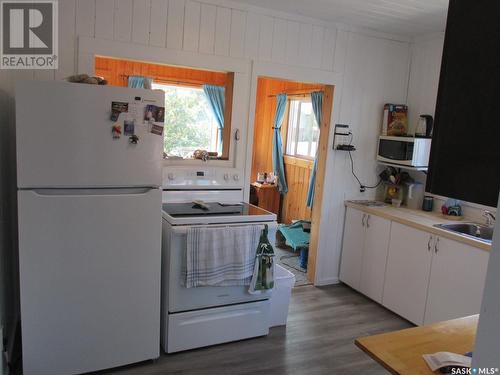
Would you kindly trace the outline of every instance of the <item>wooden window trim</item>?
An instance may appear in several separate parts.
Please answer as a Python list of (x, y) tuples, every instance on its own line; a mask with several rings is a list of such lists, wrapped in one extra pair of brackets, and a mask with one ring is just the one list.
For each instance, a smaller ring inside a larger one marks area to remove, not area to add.
[(197, 88), (201, 89), (203, 87), (203, 83), (195, 82), (190, 82), (186, 81), (186, 82), (177, 81), (173, 81), (165, 79), (157, 78), (153, 78), (152, 84), (160, 84), (164, 85), (173, 86), (184, 87)]
[(284, 163), (290, 165), (294, 165), (311, 170), (313, 169), (314, 161), (314, 160), (307, 159), (299, 157), (296, 157), (288, 155), (284, 155)]

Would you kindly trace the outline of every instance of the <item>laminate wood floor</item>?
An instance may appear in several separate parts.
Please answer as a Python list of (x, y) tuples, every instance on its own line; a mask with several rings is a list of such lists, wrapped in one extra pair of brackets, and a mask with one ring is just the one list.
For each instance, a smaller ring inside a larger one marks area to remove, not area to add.
[(238, 374), (305, 374), (309, 375), (324, 374), (386, 374), (385, 370), (354, 345), (354, 341), (356, 337), (407, 328), (413, 325), (374, 302), (344, 285), (334, 285), (325, 287), (301, 286), (293, 290), (292, 298), (287, 326), (272, 328), (268, 336), (231, 343), (169, 355), (163, 354), (160, 359), (98, 373), (109, 375), (153, 375), (176, 374), (229, 375)]

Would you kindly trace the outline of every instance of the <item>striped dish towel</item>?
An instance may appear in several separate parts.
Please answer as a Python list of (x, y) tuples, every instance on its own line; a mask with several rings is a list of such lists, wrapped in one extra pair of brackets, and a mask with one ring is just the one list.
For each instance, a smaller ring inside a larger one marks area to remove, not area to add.
[(212, 227), (191, 227), (187, 231), (186, 273), (185, 284), (186, 288), (205, 286), (236, 286), (249, 285), (252, 278), (254, 268), (256, 251), (263, 225), (247, 225), (243, 226)]

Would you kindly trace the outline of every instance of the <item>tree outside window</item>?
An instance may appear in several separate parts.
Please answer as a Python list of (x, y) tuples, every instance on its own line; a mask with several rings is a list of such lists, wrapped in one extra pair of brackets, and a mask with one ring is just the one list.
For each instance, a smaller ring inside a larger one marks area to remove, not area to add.
[(315, 122), (312, 106), (310, 99), (290, 99), (288, 106), (287, 142), (286, 145), (286, 154), (291, 156), (308, 159), (314, 159), (317, 150), (319, 138), (319, 129)]
[(190, 158), (195, 150), (199, 149), (216, 152), (218, 148), (218, 129), (216, 120), (204, 92), (202, 88), (187, 86), (181, 86), (157, 83), (153, 83), (152, 89), (162, 89), (165, 93), (165, 112), (164, 135), (164, 154), (168, 157), (174, 156), (184, 158)]

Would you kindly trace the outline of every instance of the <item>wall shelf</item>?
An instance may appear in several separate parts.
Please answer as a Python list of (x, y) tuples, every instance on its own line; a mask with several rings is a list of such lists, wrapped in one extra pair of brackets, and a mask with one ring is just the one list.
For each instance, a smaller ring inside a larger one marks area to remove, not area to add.
[(382, 165), (384, 165), (391, 166), (395, 168), (399, 168), (404, 169), (416, 171), (427, 172), (428, 168), (429, 167), (416, 167), (405, 165), (398, 164), (394, 163), (382, 162), (383, 161), (378, 161), (376, 162)]

